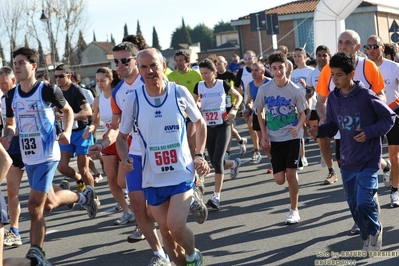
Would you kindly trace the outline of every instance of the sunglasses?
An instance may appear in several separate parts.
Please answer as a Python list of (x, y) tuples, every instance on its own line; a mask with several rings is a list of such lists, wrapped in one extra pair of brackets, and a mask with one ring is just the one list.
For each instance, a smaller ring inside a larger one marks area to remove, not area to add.
[(117, 67), (119, 63), (123, 64), (123, 65), (127, 66), (127, 65), (131, 60), (132, 59), (136, 59), (136, 57), (128, 57), (130, 58), (115, 59), (114, 60), (114, 61)]
[(253, 57), (249, 57), (247, 58), (243, 58), (243, 60), (248, 61), (253, 59)]
[(380, 45), (376, 44), (369, 45), (367, 44), (363, 46), (364, 49), (369, 50), (373, 49), (377, 49), (381, 46)]
[(55, 79), (60, 78), (64, 78), (68, 75), (64, 73), (63, 74), (55, 75), (54, 76)]

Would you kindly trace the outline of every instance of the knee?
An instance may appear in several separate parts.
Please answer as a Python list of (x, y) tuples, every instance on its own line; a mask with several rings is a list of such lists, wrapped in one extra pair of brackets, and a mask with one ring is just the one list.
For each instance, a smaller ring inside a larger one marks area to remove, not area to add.
[(174, 221), (170, 221), (172, 222), (168, 222), (168, 228), (172, 235), (174, 236), (178, 236), (183, 234), (185, 230), (186, 226), (186, 224), (185, 223), (181, 223)]
[(19, 191), (19, 187), (15, 188), (17, 187), (7, 186), (7, 190), (8, 200), (18, 200)]
[(274, 179), (276, 184), (281, 185), (283, 185), (285, 183), (285, 179), (283, 178), (276, 177), (278, 178), (275, 177)]

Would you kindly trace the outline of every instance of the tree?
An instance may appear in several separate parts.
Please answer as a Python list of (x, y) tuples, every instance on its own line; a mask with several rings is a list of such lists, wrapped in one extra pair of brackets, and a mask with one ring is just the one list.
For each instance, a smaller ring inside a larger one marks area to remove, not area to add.
[(156, 31), (155, 27), (153, 27), (152, 40), (152, 47), (157, 49), (160, 50), (161, 50), (161, 45), (160, 47), (158, 35)]
[(184, 19), (182, 19), (182, 25), (180, 28), (176, 28), (174, 32), (172, 34), (171, 43), (171, 47), (173, 48), (177, 48), (179, 44), (190, 44), (192, 43), (189, 31), (190, 31), (190, 28), (185, 26)]
[(6, 64), (7, 66), (7, 60), (6, 62), (4, 51), (2, 46), (0, 42), (0, 56), (2, 63), (1, 61), (1, 65), (5, 66)]
[(111, 41), (115, 46), (115, 40), (112, 33), (111, 32), (111, 36), (110, 39), (111, 37)]
[(200, 42), (201, 50), (201, 51), (205, 51), (211, 49), (215, 47), (215, 40), (213, 30), (206, 26), (206, 25), (202, 23), (197, 25), (194, 29), (190, 31), (191, 38), (193, 43), (195, 43)]
[(124, 37), (128, 36), (129, 35), (128, 30), (127, 24), (125, 22), (124, 29)]
[(83, 31), (81, 30), (80, 30), (77, 44), (76, 51), (75, 50), (77, 64), (79, 64), (81, 61), (82, 53), (87, 47), (88, 46), (84, 39), (83, 35)]
[(16, 46), (16, 42), (20, 32), (23, 28), (22, 23), (23, 23), (22, 18), (24, 17), (20, 14), (26, 14), (26, 5), (24, 4), (24, 0), (15, 0), (11, 1), (2, 1), (0, 11), (0, 24), (4, 29), (7, 36), (9, 40), (10, 48), (10, 58), (12, 58), (12, 53)]
[(137, 28), (136, 35), (141, 35), (142, 37), (142, 34), (139, 22), (137, 19)]
[(232, 26), (230, 22), (219, 21), (218, 24), (215, 25), (213, 29), (214, 33), (224, 32), (229, 31), (234, 31), (237, 29), (233, 26)]
[(40, 39), (38, 42), (38, 46), (39, 62), (39, 67), (45, 67), (48, 72), (47, 67), (45, 63), (45, 56), (42, 45)]
[[(93, 33), (93, 42), (96, 42), (96, 36), (94, 30)], [(80, 36), (79, 35), (79, 37), (80, 37)]]

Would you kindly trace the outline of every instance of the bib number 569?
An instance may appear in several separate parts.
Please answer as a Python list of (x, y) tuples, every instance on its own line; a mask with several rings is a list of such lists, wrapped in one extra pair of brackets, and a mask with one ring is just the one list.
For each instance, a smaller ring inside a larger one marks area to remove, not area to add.
[(175, 149), (171, 149), (173, 150), (167, 150), (160, 152), (156, 152), (154, 153), (155, 157), (155, 162), (157, 166), (167, 165), (172, 164), (174, 164), (178, 162), (177, 153)]

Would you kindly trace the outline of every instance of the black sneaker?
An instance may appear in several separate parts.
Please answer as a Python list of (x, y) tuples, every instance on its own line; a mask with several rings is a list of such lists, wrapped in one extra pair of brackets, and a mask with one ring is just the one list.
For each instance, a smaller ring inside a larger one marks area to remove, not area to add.
[(37, 247), (30, 247), (30, 248), (26, 256), (26, 258), (30, 259), (31, 260), (36, 260), (37, 262), (36, 266), (51, 266), (51, 264), (45, 257), (45, 256), (41, 250)]

